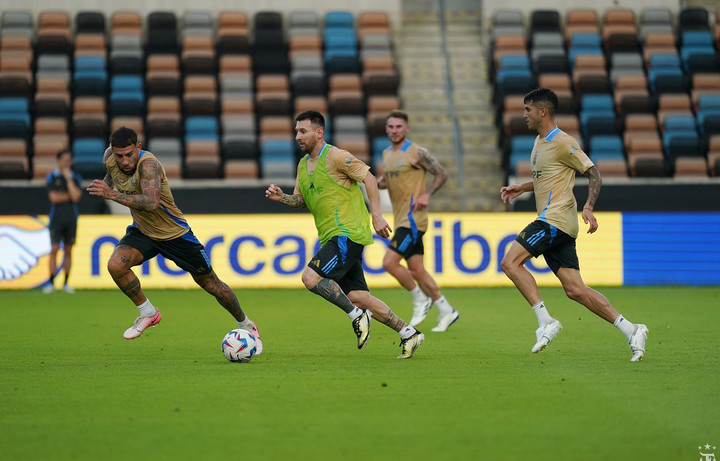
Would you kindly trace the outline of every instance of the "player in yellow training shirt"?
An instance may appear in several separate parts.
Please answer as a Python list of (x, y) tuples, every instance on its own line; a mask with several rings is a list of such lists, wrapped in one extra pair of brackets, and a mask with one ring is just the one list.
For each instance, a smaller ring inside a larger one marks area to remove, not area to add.
[(388, 237), (392, 230), (380, 212), (380, 201), (376, 178), (369, 170), (369, 166), (346, 151), (326, 143), (324, 137), (325, 121), (323, 115), (315, 111), (306, 111), (296, 117), (296, 140), (305, 155), (298, 164), (296, 184), (292, 195), (284, 194), (281, 188), (272, 183), (266, 191), (266, 198), (294, 208), (307, 208), (313, 216), (322, 247), (312, 258), (302, 274), (302, 282), (308, 290), (323, 297), (343, 310), (351, 320), (358, 341), (357, 345), (359, 349), (363, 347), (370, 333), (370, 311), (375, 319), (400, 333), (402, 353), (398, 358), (411, 358), (417, 348), (424, 340), (424, 335), (395, 315), (385, 303), (369, 293), (362, 266), (363, 247), (373, 242), (367, 210), (359, 183), (364, 183), (370, 203), (373, 228), (380, 237)]
[(605, 296), (585, 285), (580, 274), (576, 246), (578, 232), (577, 205), (573, 192), (575, 173), (579, 172), (589, 179), (588, 198), (582, 209), (582, 220), (589, 225), (588, 233), (594, 233), (599, 227), (593, 211), (601, 186), (601, 177), (599, 171), (580, 147), (577, 140), (560, 130), (555, 124), (554, 115), (558, 105), (558, 98), (552, 90), (541, 88), (529, 92), (524, 99), (525, 110), (524, 115), (529, 129), (539, 132), (530, 157), (533, 181), (518, 185), (501, 187), (501, 198), (506, 204), (525, 192), (534, 191), (538, 215), (537, 219), (520, 232), (501, 262), (502, 268), (531, 306), (538, 319), (539, 327), (536, 331), (536, 343), (532, 349), (533, 354), (542, 351), (562, 328), (561, 323), (550, 316), (542, 300), (535, 279), (523, 265), (532, 257), (544, 256), (548, 265), (560, 281), (568, 297), (583, 305), (592, 312), (617, 327), (626, 337), (632, 353), (631, 361), (636, 362), (644, 357), (648, 329), (644, 324), (632, 324), (612, 307)]
[(124, 334), (125, 340), (139, 337), (146, 328), (158, 324), (161, 320), (160, 313), (142, 291), (139, 280), (131, 268), (160, 254), (176, 263), (180, 268), (190, 273), (196, 283), (213, 296), (235, 319), (239, 327), (251, 332), (257, 339), (257, 354), (261, 354), (263, 347), (255, 324), (245, 315), (233, 290), (218, 278), (211, 266), (203, 245), (197, 240), (182, 213), (175, 204), (163, 167), (152, 153), (142, 150), (135, 131), (122, 126), (113, 132), (110, 139), (110, 146), (105, 152), (103, 161), (107, 172), (104, 180), (94, 179), (87, 189), (90, 194), (112, 200), (130, 208), (134, 223), (127, 228), (126, 234), (116, 246), (108, 262), (108, 269), (113, 279), (124, 294), (134, 302), (141, 314)]
[[(405, 112), (397, 110), (390, 113), (386, 118), (386, 132), (392, 145), (384, 150), (381, 165), (378, 165), (378, 187), (388, 189), (393, 210), (395, 231), (383, 260), (383, 267), (413, 296), (413, 315), (409, 324), (415, 326), (423, 322), (432, 304), (439, 310), (438, 323), (431, 331), (436, 332), (445, 332), (459, 317), (459, 313), (453, 308), (442, 294), (437, 283), (424, 267), (424, 247), (422, 239), (428, 227), (428, 208), (430, 197), (443, 185), (448, 175), (438, 161), (424, 148), (406, 138), (409, 131), (408, 116)], [(428, 172), (433, 175), (433, 180), (428, 189), (426, 177)], [(399, 264), (403, 258), (407, 261), (407, 268)]]

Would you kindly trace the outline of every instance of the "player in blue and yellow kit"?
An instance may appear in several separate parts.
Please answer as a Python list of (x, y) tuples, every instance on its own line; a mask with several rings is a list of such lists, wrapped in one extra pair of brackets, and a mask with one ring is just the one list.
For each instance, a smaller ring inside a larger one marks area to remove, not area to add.
[(313, 216), (322, 247), (312, 258), (302, 275), (302, 282), (308, 290), (321, 296), (342, 309), (351, 320), (358, 340), (357, 347), (361, 349), (367, 340), (370, 330), (370, 311), (375, 319), (400, 333), (402, 353), (398, 358), (411, 358), (417, 348), (424, 341), (424, 335), (395, 315), (385, 303), (369, 293), (362, 267), (362, 253), (365, 246), (373, 243), (367, 209), (359, 183), (365, 184), (371, 209), (372, 225), (378, 235), (388, 238), (391, 228), (380, 212), (380, 201), (376, 178), (369, 170), (369, 166), (346, 151), (326, 143), (324, 139), (325, 119), (318, 111), (306, 111), (296, 117), (296, 140), (305, 155), (298, 164), (296, 185), (292, 195), (286, 194), (276, 184), (271, 184), (266, 191), (266, 198), (294, 208), (307, 208)]
[(542, 351), (562, 328), (561, 323), (550, 316), (540, 295), (535, 279), (523, 265), (532, 257), (544, 256), (548, 265), (560, 281), (568, 297), (583, 305), (592, 312), (615, 326), (627, 337), (629, 346), (633, 354), (631, 361), (640, 361), (644, 356), (648, 329), (644, 324), (632, 324), (615, 310), (604, 295), (585, 285), (581, 277), (576, 249), (576, 240), (579, 229), (576, 200), (573, 192), (576, 170), (589, 179), (588, 197), (582, 209), (582, 220), (589, 225), (588, 233), (594, 233), (599, 227), (593, 211), (601, 186), (601, 177), (599, 171), (581, 148), (577, 140), (562, 131), (555, 125), (554, 114), (558, 106), (558, 98), (552, 90), (541, 88), (529, 92), (524, 99), (525, 110), (524, 115), (529, 129), (539, 132), (530, 156), (533, 181), (518, 185), (501, 187), (501, 197), (504, 202), (510, 202), (523, 193), (534, 191), (538, 218), (520, 232), (501, 262), (501, 267), (532, 307), (538, 319), (539, 327), (536, 331), (537, 342), (532, 349), (533, 354)]
[[(424, 251), (423, 238), (428, 226), (428, 208), (430, 197), (446, 182), (447, 174), (438, 161), (424, 148), (410, 141), (406, 136), (410, 130), (407, 113), (400, 111), (392, 111), (386, 118), (386, 132), (391, 142), (390, 146), (383, 151), (382, 161), (378, 168), (378, 187), (388, 189), (393, 211), (395, 231), (383, 260), (383, 267), (413, 296), (413, 315), (409, 324), (415, 326), (423, 322), (432, 304), (436, 306), (439, 312), (437, 326), (430, 331), (437, 332), (444, 332), (459, 319), (459, 314), (443, 296), (437, 283), (424, 266)], [(434, 176), (429, 188), (427, 182), (427, 172)], [(407, 261), (407, 268), (399, 264), (403, 258)]]
[(196, 238), (182, 213), (175, 203), (163, 167), (153, 154), (142, 149), (135, 131), (124, 126), (111, 133), (111, 147), (105, 151), (103, 162), (107, 171), (104, 180), (94, 180), (88, 188), (90, 194), (112, 200), (130, 208), (133, 220), (125, 235), (116, 246), (108, 262), (108, 269), (114, 281), (125, 295), (133, 301), (141, 314), (124, 334), (125, 340), (139, 337), (147, 327), (156, 325), (161, 319), (160, 313), (142, 291), (139, 280), (131, 268), (160, 254), (176, 263), (180, 268), (190, 273), (196, 283), (215, 298), (235, 319), (239, 327), (251, 332), (257, 339), (257, 354), (262, 353), (263, 347), (255, 324), (245, 315), (233, 290), (218, 278), (211, 266), (203, 245)]

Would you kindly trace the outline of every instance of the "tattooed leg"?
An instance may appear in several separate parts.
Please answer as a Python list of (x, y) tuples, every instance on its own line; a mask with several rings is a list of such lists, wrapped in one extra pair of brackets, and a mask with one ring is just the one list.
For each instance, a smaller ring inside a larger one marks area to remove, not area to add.
[(339, 307), (345, 312), (349, 314), (355, 307), (348, 297), (345, 294), (337, 283), (333, 280), (326, 278), (322, 278), (314, 287), (310, 288), (310, 291), (317, 294)]
[(207, 292), (213, 295), (220, 304), (239, 322), (245, 321), (246, 316), (241, 307), (238, 298), (232, 289), (225, 283), (220, 280), (214, 271), (208, 274), (198, 275), (192, 275), (196, 283)]
[(377, 319), (392, 329), (399, 332), (408, 325), (388, 308), (388, 314), (385, 319)]
[(108, 262), (108, 271), (120, 290), (137, 305), (143, 304), (147, 299), (141, 288), (140, 281), (130, 268), (142, 262), (142, 256), (137, 250), (125, 245), (119, 245), (115, 249)]
[(349, 293), (349, 298), (359, 307), (365, 309), (370, 310), (374, 319), (386, 325), (392, 329), (398, 332), (407, 326), (407, 323), (400, 318), (381, 300), (373, 296), (368, 291), (353, 291)]
[(142, 290), (139, 280), (136, 276), (130, 280), (127, 284), (123, 285), (119, 285), (119, 287), (123, 293), (131, 299), (138, 295)]

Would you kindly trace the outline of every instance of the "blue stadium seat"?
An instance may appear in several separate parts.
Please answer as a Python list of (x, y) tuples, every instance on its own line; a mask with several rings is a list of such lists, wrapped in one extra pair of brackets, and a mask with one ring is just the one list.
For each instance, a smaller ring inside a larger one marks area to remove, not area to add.
[(508, 69), (501, 69), (496, 72), (496, 90), (503, 94), (508, 87), (508, 83), (513, 81), (515, 79), (525, 79), (531, 81), (534, 79), (532, 71), (528, 69), (521, 69), (512, 68)]
[(581, 110), (586, 112), (589, 111), (614, 111), (614, 102), (612, 96), (608, 94), (584, 94), (581, 98)]
[(142, 116), (145, 111), (145, 98), (143, 77), (139, 75), (116, 75), (111, 78), (110, 87), (110, 103), (109, 108), (112, 115)]
[(324, 33), (324, 45), (326, 50), (347, 49), (357, 51), (357, 41), (355, 33), (353, 29), (326, 29)]
[(0, 100), (0, 138), (21, 138), (26, 139), (29, 137), (31, 129), (31, 118), (29, 110), (29, 103), (27, 99), (23, 97), (2, 97)]
[(590, 138), (589, 147), (589, 154), (592, 160), (595, 161), (599, 159), (623, 159), (625, 158), (622, 138), (618, 135), (597, 135)]
[(372, 155), (374, 163), (382, 160), (382, 153), (384, 149), (388, 148), (391, 144), (390, 139), (386, 136), (380, 136), (382, 137), (377, 137), (372, 140)]
[(212, 116), (192, 116), (185, 119), (185, 142), (196, 140), (215, 140), (219, 142), (219, 126), (217, 118)]
[(74, 169), (86, 179), (98, 179), (104, 177), (105, 171), (102, 161), (104, 152), (107, 146), (104, 138), (78, 138), (73, 141), (72, 146)]
[(659, 69), (653, 68), (648, 69), (648, 84), (649, 88), (652, 93), (672, 92), (684, 92), (686, 89), (685, 79), (682, 70), (679, 68), (661, 68)]
[(107, 66), (106, 59), (102, 56), (78, 56), (74, 61), (74, 70), (105, 70)]
[(97, 95), (104, 96), (106, 92), (108, 74), (106, 70), (101, 70), (76, 70), (73, 75), (73, 90), (76, 95)]
[(681, 131), (690, 132), (696, 130), (696, 118), (691, 114), (687, 115), (668, 115), (665, 120), (664, 125), (664, 129), (667, 133), (667, 131)]
[(513, 175), (516, 170), (516, 165), (520, 162), (529, 162), (530, 156), (535, 142), (536, 136), (532, 135), (517, 135), (512, 137), (510, 144), (509, 166), (509, 170)]
[(498, 65), (498, 70), (505, 69), (521, 69), (530, 70), (531, 68), (530, 58), (525, 55), (504, 55), (499, 58)]
[(602, 49), (602, 39), (598, 33), (576, 33), (571, 36), (569, 47), (570, 48), (580, 47)]
[(720, 134), (720, 108), (716, 108), (712, 109), (704, 109), (698, 110), (697, 117), (697, 123), (698, 133), (705, 138), (714, 135)]
[(274, 178), (278, 177), (285, 178), (294, 178), (296, 173), (296, 166), (297, 164), (294, 152), (294, 144), (292, 140), (288, 139), (270, 139), (261, 143), (260, 150), (260, 157), (259, 161), (263, 178)]
[(693, 127), (693, 131), (666, 131), (663, 135), (663, 148), (665, 156), (668, 162), (673, 161), (678, 157), (682, 157), (705, 156), (697, 133)]
[(679, 54), (665, 53), (656, 53), (651, 55), (649, 59), (649, 69), (679, 69), (681, 66), (681, 62)]
[(701, 57), (711, 63), (716, 64), (716, 57), (717, 55), (715, 49), (711, 46), (683, 46), (680, 51), (681, 61), (682, 59), (683, 68), (687, 70), (691, 67), (690, 65), (691, 59)]
[(354, 28), (354, 17), (352, 13), (348, 11), (330, 11), (325, 14), (324, 23), (326, 28), (330, 26), (333, 27), (349, 27)]
[(698, 114), (700, 111), (720, 109), (720, 94), (703, 94), (698, 96)]
[(681, 33), (680, 38), (680, 47), (691, 46), (696, 46), (705, 47), (703, 46), (713, 47), (713, 36), (709, 30), (686, 30)]

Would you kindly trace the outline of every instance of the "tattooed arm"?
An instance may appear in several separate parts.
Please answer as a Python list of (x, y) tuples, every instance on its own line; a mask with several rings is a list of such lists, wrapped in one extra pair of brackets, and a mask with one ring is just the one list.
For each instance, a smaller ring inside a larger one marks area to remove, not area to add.
[(434, 194), (447, 180), (447, 173), (434, 156), (432, 156), (426, 148), (418, 148), (418, 160), (416, 165), (433, 175), (433, 181), (425, 192), (415, 199), (413, 207), (413, 210), (421, 210), (425, 208), (429, 205), (430, 196)]
[(138, 164), (140, 182), (142, 193), (137, 195), (118, 192), (111, 187), (112, 182), (107, 174), (103, 181), (98, 180), (94, 180), (88, 188), (89, 194), (103, 197), (114, 201), (130, 208), (145, 211), (152, 211), (156, 209), (160, 206), (160, 196), (161, 168), (159, 162), (155, 159), (147, 159)]
[(585, 171), (584, 175), (589, 179), (588, 197), (582, 211), (583, 220), (585, 224), (590, 224), (588, 231), (588, 233), (594, 233), (598, 227), (597, 219), (594, 217), (593, 210), (596, 202), (602, 185), (602, 179), (599, 171), (596, 166), (593, 166)]
[(301, 209), (306, 207), (304, 199), (296, 185), (296, 187), (293, 195), (285, 194), (280, 187), (274, 184), (271, 184), (266, 191), (265, 195), (268, 199), (279, 202), (289, 207)]
[(433, 180), (427, 190), (428, 195), (432, 195), (443, 186), (446, 181), (448, 176), (447, 173), (434, 156), (429, 153), (429, 151), (424, 148), (420, 148), (418, 151), (419, 160), (418, 165), (434, 176)]

